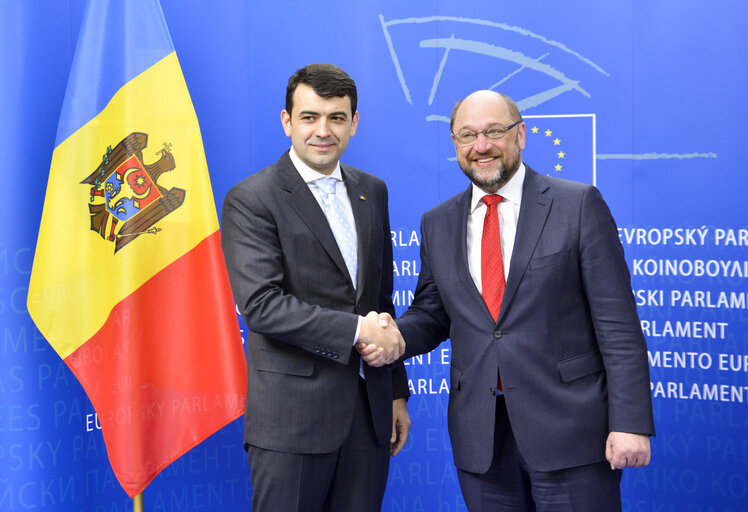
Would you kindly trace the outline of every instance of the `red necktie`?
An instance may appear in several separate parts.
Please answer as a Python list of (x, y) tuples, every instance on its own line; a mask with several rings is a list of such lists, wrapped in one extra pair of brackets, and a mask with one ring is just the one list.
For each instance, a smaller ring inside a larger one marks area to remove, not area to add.
[(487, 206), (483, 229), (481, 245), (481, 273), (482, 295), (492, 317), (495, 322), (498, 318), (505, 286), (504, 268), (503, 264), (501, 246), (499, 222), (497, 208), (498, 203), (502, 201), (503, 197), (495, 194), (483, 196), (482, 200)]
[[(501, 248), (500, 232), (497, 206), (504, 198), (499, 195), (494, 194), (485, 196), (481, 199), (488, 207), (485, 215), (481, 245), (481, 274), (482, 292), (484, 300), (494, 321), (497, 322), (505, 286), (504, 269)], [(503, 385), (501, 379), (500, 372), (497, 371), (497, 388), (503, 392)]]

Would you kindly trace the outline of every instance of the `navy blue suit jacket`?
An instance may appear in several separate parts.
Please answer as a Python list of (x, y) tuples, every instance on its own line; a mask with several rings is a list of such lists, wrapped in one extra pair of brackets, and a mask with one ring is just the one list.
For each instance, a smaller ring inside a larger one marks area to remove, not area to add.
[(623, 251), (614, 221), (598, 190), (592, 186), (539, 175), (527, 166), (515, 243), (498, 323), (494, 322), (470, 276), (467, 259), (466, 230), (471, 188), (424, 214), (421, 227), (421, 270), (413, 304), (398, 322), (406, 342), (406, 358), (433, 350), (443, 339), (452, 338), (451, 379), (448, 422), (456, 466), (469, 472), (486, 473), (493, 455), (497, 369), (501, 374), (509, 418), (520, 452), (533, 469), (551, 471), (602, 461), (605, 457), (605, 441), (610, 430), (654, 435), (646, 344), (641, 330)]

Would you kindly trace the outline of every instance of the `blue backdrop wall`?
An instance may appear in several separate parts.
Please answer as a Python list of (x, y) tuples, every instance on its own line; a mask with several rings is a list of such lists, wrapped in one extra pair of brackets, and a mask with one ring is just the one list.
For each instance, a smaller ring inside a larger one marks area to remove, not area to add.
[[(678, 0), (595, 2), (590, 0), (515, 2), (506, 0), (442, 1), (385, 0), (370, 2), (273, 2), (162, 0), (162, 5), (201, 126), (217, 207), (232, 184), (276, 160), (290, 145), (279, 124), (287, 76), (309, 62), (333, 62), (357, 80), (361, 122), (343, 160), (385, 178), (390, 190), (398, 310), (407, 308), (417, 279), (420, 214), (468, 186), (454, 159), (447, 121), (453, 102), (473, 90), (494, 87), (517, 100), (529, 126), (525, 160), (540, 172), (597, 184), (617, 218), (649, 347), (656, 427), (651, 466), (623, 472), (624, 510), (635, 512), (735, 512), (748, 510), (748, 237), (744, 143), (748, 85), (746, 21), (748, 5), (736, 0), (709, 3)], [(3, 158), (0, 192), (0, 510), (115, 512), (133, 507), (110, 470), (94, 411), (72, 374), (36, 330), (24, 305), (57, 123), (84, 5), (84, 1), (0, 0), (0, 153)], [(409, 404), (413, 427), (408, 447), (393, 460), (383, 511), (464, 511), (445, 425), (450, 349), (447, 343), (429, 356), (407, 361), (413, 396)], [(234, 422), (167, 468), (145, 492), (147, 511), (249, 510), (249, 471), (241, 444), (241, 421)]]

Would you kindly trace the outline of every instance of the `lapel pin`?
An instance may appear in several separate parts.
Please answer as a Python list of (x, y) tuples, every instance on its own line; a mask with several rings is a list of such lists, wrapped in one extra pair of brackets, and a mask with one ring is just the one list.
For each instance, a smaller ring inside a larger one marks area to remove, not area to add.
[(363, 195), (360, 195), (359, 198), (360, 200), (365, 201), (366, 199), (367, 198)]

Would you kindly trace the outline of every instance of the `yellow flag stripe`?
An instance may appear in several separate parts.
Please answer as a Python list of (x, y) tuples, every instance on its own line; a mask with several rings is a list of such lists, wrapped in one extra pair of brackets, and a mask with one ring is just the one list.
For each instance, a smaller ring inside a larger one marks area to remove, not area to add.
[[(103, 325), (113, 307), (166, 266), (193, 248), (204, 238), (219, 228), (198, 123), (176, 56), (173, 52), (121, 88), (101, 113), (60, 144), (54, 152), (29, 292), (29, 312), (39, 328), (62, 358), (66, 357), (87, 340)], [(148, 145), (143, 151), (143, 164), (152, 164), (160, 158), (159, 150), (168, 142), (176, 168), (159, 176), (157, 184), (166, 189), (176, 188), (185, 190), (184, 203), (155, 224), (161, 231), (139, 236), (115, 254), (113, 243), (92, 230), (89, 209), (92, 186), (81, 184), (101, 163), (108, 146), (113, 147), (132, 132), (142, 132), (148, 134)], [(120, 318), (121, 328), (128, 329), (128, 318)]]

